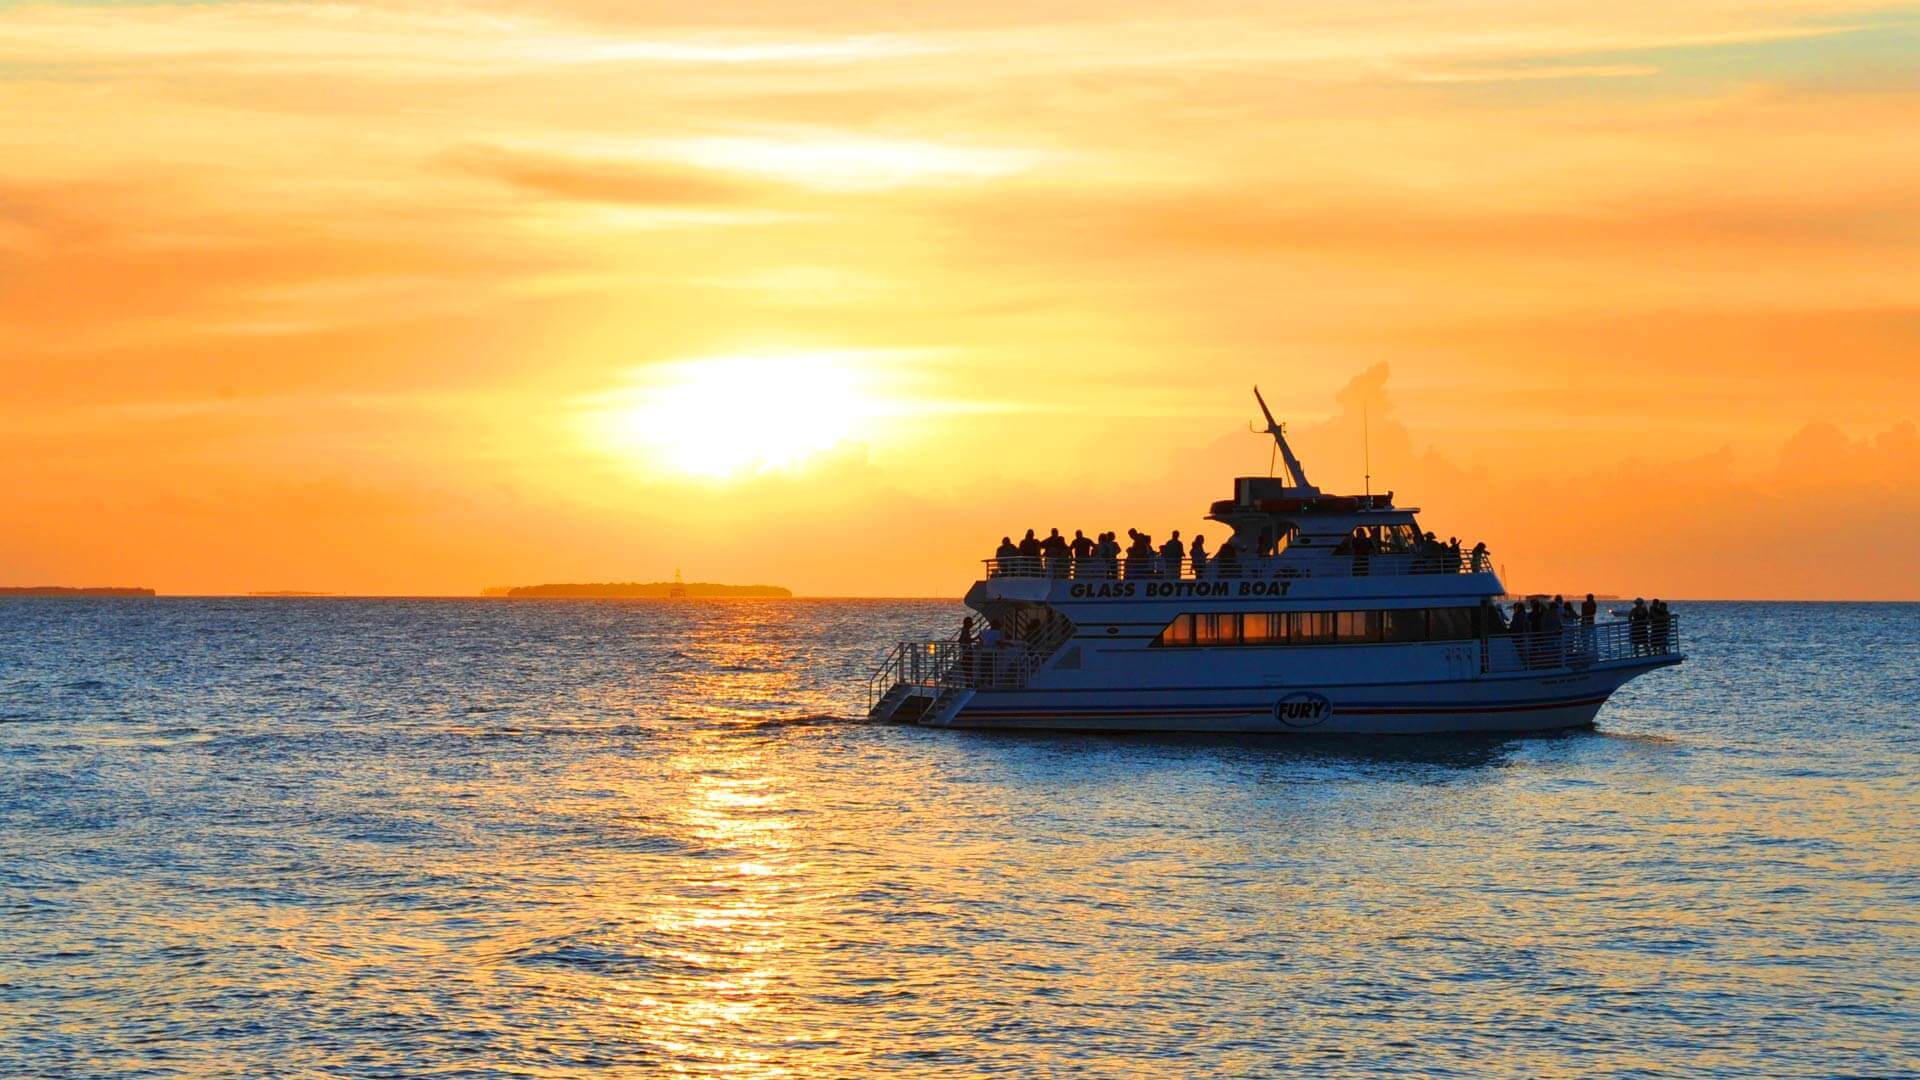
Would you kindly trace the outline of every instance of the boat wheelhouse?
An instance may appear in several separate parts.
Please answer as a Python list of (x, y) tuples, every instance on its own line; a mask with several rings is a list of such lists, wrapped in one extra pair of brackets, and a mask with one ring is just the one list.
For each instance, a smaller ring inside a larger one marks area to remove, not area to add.
[(1512, 633), (1496, 602), (1506, 593), (1484, 547), (1434, 544), (1420, 528), (1417, 508), (1395, 506), (1391, 495), (1337, 496), (1315, 488), (1261, 401), (1286, 477), (1237, 477), (1232, 498), (1213, 503), (1207, 517), (1232, 529), (1230, 545), (1204, 563), (1139, 554), (1120, 557), (1026, 556), (990, 558), (964, 600), (990, 630), (978, 641), (900, 641), (867, 683), (870, 718), (935, 726), (1117, 731), (1289, 732), (1344, 734), (1537, 731), (1591, 726), (1607, 698), (1633, 676), (1682, 662), (1678, 617), (1556, 622)]

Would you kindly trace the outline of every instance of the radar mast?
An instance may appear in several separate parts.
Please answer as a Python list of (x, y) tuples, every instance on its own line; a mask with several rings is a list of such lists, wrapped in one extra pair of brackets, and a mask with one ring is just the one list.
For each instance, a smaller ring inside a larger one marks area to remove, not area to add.
[(1283, 460), (1293, 486), (1299, 494), (1317, 495), (1320, 491), (1308, 482), (1303, 467), (1292, 451), (1285, 438), (1284, 425), (1276, 421), (1256, 385), (1253, 391), (1267, 424), (1265, 432), (1271, 435), (1275, 442), (1277, 450)]

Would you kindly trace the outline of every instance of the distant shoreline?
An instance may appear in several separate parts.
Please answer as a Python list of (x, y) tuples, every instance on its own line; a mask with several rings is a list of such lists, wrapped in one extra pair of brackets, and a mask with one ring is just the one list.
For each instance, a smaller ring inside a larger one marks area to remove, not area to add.
[(59, 597), (152, 597), (157, 595), (154, 589), (141, 587), (81, 587), (59, 586), (17, 586), (13, 587), (0, 587), (0, 596)]
[(618, 583), (566, 583), (508, 587), (503, 590), (488, 589), (487, 594), (512, 599), (700, 599), (722, 598), (793, 599), (793, 593), (784, 587), (765, 585), (735, 585), (701, 582), (622, 582)]

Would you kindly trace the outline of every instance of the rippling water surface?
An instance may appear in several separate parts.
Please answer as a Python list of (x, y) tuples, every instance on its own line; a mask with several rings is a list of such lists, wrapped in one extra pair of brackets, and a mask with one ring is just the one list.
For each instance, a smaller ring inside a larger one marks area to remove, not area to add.
[(1635, 681), (1602, 712), (1598, 733), (1498, 741), (1014, 736), (857, 723), (865, 675), (893, 637), (952, 632), (953, 605), (909, 602), (0, 601), (0, 1073), (568, 1074), (610, 1070), (715, 1074), (1565, 1074), (1882, 1075), (1920, 1072), (1919, 606), (1687, 604), (1689, 664)]

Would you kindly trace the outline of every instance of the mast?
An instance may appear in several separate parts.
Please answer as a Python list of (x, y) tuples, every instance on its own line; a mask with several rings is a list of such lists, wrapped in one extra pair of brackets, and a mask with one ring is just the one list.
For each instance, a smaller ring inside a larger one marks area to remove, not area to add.
[(1266, 432), (1272, 436), (1294, 486), (1304, 492), (1317, 494), (1318, 489), (1313, 487), (1306, 478), (1302, 465), (1291, 450), (1285, 438), (1283, 425), (1276, 421), (1256, 385), (1254, 389), (1254, 394), (1267, 423)]

